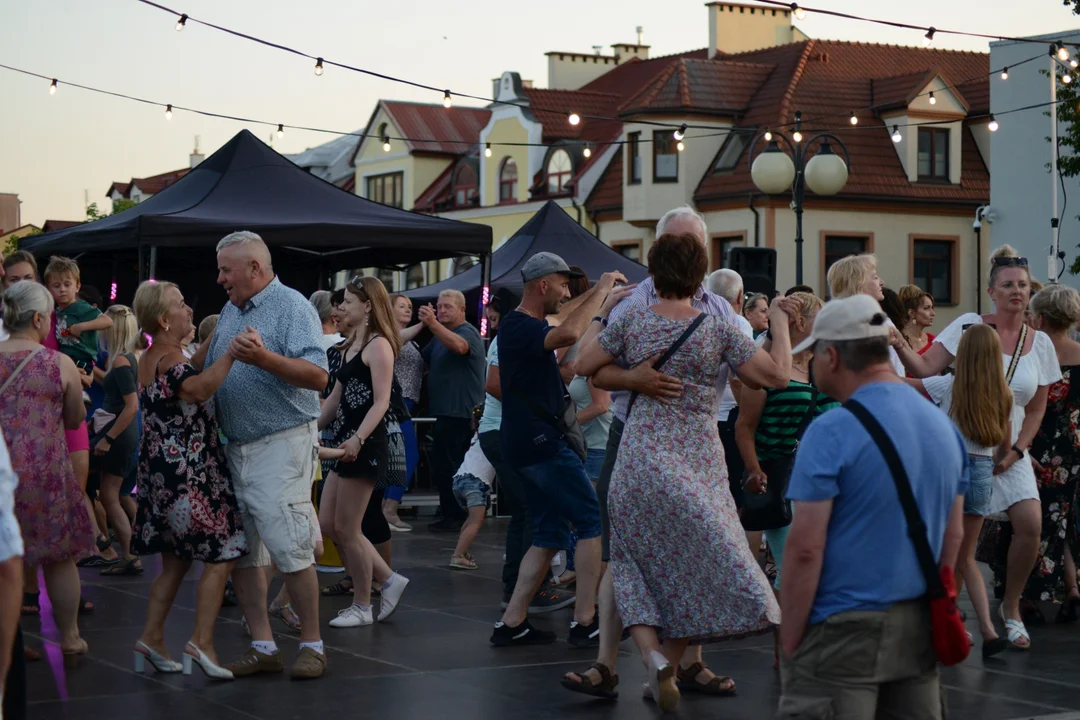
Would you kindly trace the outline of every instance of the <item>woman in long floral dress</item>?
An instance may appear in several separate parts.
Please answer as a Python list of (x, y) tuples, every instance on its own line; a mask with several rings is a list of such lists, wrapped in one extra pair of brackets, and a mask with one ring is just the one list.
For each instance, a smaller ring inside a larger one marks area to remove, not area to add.
[(1062, 379), (1050, 386), (1044, 419), (1031, 447), (1031, 456), (1035, 467), (1043, 513), (1042, 532), (1038, 561), (1025, 589), (1025, 599), (1035, 602), (1065, 603), (1059, 616), (1063, 620), (1080, 620), (1080, 589), (1077, 584), (1076, 559), (1080, 550), (1077, 530), (1078, 508), (1078, 480), (1080, 476), (1080, 344), (1069, 337), (1069, 331), (1080, 319), (1080, 292), (1064, 286), (1054, 285), (1037, 294), (1030, 304), (1038, 328), (1050, 336), (1061, 366)]
[[(758, 386), (785, 386), (790, 378), (791, 358), (787, 315), (778, 300), (770, 311), (773, 340), (772, 355), (758, 349), (733, 323), (708, 315), (663, 367), (663, 372), (682, 379), (682, 397), (666, 403), (640, 395), (630, 407), (609, 491), (611, 566), (617, 608), (625, 626), (629, 627), (649, 673), (649, 694), (664, 711), (671, 710), (679, 700), (674, 671), (689, 644), (731, 639), (770, 631), (780, 620), (779, 608), (768, 581), (748, 547), (728, 483), (722, 446), (716, 428), (717, 383), (728, 366)], [(692, 304), (707, 269), (707, 255), (700, 241), (692, 235), (663, 235), (649, 252), (649, 268), (660, 301), (649, 308), (633, 308), (617, 320), (578, 359), (579, 366), (589, 373), (621, 356), (632, 366), (666, 352), (701, 314)]]
[[(162, 571), (151, 587), (145, 629), (135, 648), (136, 671), (149, 662), (159, 672), (191, 672), (192, 664), (198, 664), (207, 676), (231, 681), (233, 673), (218, 665), (213, 643), (213, 630), (223, 597), (226, 581), (235, 561), (249, 551), (220, 436), (211, 397), (230, 371), (234, 359), (227, 353), (201, 374), (182, 353), (182, 340), (192, 331), (192, 314), (177, 286), (171, 283), (147, 281), (138, 288), (133, 306), (140, 326), (153, 338), (139, 365), (138, 384), (144, 424), (138, 467), (138, 508), (132, 531), (132, 552), (138, 555), (162, 554)], [(164, 625), (180, 585), (195, 560), (205, 564), (197, 587), (195, 629), (184, 650), (183, 666), (172, 660), (164, 644)]]

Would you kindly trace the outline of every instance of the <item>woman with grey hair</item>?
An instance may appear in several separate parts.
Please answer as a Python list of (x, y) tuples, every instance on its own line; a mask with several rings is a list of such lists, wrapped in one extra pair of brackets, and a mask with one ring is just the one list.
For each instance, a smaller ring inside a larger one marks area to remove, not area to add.
[(80, 578), (74, 561), (91, 553), (94, 538), (62, 430), (78, 428), (85, 418), (80, 374), (72, 359), (41, 345), (50, 330), (50, 319), (55, 305), (46, 287), (30, 280), (13, 284), (4, 294), (3, 329), (9, 336), (0, 343), (0, 418), (16, 475), (34, 482), (20, 482), (15, 492), (15, 514), (21, 526), (25, 547), (24, 561), (28, 566), (41, 565), (57, 626), (61, 633), (61, 648), (65, 655), (86, 654), (88, 645), (80, 636), (76, 620), (80, 601)]
[(333, 292), (326, 290), (317, 290), (310, 296), (309, 300), (318, 314), (323, 334), (323, 348), (326, 350), (344, 341), (344, 337), (338, 332), (336, 320), (334, 314)]

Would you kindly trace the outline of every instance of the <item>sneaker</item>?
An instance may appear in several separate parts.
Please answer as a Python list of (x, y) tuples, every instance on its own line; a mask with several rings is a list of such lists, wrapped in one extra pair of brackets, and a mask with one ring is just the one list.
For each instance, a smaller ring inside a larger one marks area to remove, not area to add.
[(404, 522), (398, 516), (385, 516), (389, 527), (392, 532), (410, 532), (413, 530), (412, 526)]
[(350, 628), (371, 625), (374, 623), (372, 610), (370, 607), (364, 609), (355, 604), (352, 604), (343, 610), (339, 611), (338, 616), (333, 619), (329, 622), (330, 627), (339, 628)]
[(283, 660), (280, 652), (269, 654), (262, 653), (250, 646), (239, 660), (229, 663), (224, 667), (236, 677), (245, 677), (260, 673), (275, 673), (282, 672), (284, 668)]
[(451, 520), (443, 519), (428, 525), (428, 530), (433, 533), (459, 533), (463, 525), (463, 521), (457, 520)]
[(534, 616), (552, 612), (575, 605), (576, 596), (568, 592), (552, 588), (543, 588), (535, 595), (528, 608), (528, 614)]
[(599, 647), (599, 636), (600, 632), (598, 615), (596, 615), (590, 625), (586, 626), (576, 621), (571, 621), (568, 642), (572, 647), (579, 648), (592, 648)]
[(391, 576), (389, 587), (384, 587), (382, 591), (378, 621), (381, 622), (387, 619), (395, 610), (409, 582), (408, 579), (396, 573)]
[(316, 679), (322, 676), (325, 672), (327, 668), (327, 659), (325, 655), (318, 652), (310, 647), (302, 647), (300, 651), (290, 673), (292, 679)]
[(554, 643), (556, 637), (555, 633), (536, 629), (526, 620), (516, 627), (511, 627), (500, 621), (496, 623), (490, 639), (491, 644), (497, 647), (510, 647), (549, 644)]

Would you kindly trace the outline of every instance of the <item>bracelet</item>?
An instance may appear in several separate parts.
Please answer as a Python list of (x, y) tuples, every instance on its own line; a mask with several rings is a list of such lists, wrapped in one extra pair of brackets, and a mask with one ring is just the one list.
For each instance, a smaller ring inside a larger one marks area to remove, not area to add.
[(358, 440), (361, 447), (363, 446), (365, 442), (365, 438), (362, 437), (357, 433), (353, 436)]
[(114, 443), (114, 438), (111, 437), (106, 434), (101, 438), (108, 441), (110, 445)]
[(1025, 452), (1016, 445), (1014, 444), (1011, 449), (1018, 454), (1019, 459), (1023, 459), (1025, 456)]
[(591, 322), (597, 322), (601, 323), (604, 327), (608, 327), (608, 320), (600, 316), (593, 317)]

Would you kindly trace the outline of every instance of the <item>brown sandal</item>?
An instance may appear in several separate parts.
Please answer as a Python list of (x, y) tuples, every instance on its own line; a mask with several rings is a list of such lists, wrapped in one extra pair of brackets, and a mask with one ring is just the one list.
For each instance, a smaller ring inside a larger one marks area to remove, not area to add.
[(680, 690), (686, 690), (714, 696), (729, 697), (736, 695), (736, 689), (734, 681), (730, 677), (722, 676), (715, 676), (706, 683), (697, 682), (697, 675), (709, 668), (700, 661), (685, 669), (679, 667), (677, 677), (677, 685)]
[[(561, 683), (567, 690), (587, 695), (607, 699), (615, 699), (619, 696), (616, 688), (618, 684), (618, 675), (612, 673), (610, 669), (603, 663), (595, 662), (584, 672), (577, 674), (581, 682), (574, 682), (564, 677)], [(595, 670), (600, 676), (601, 680), (600, 684), (594, 684), (587, 674), (588, 670)]]

